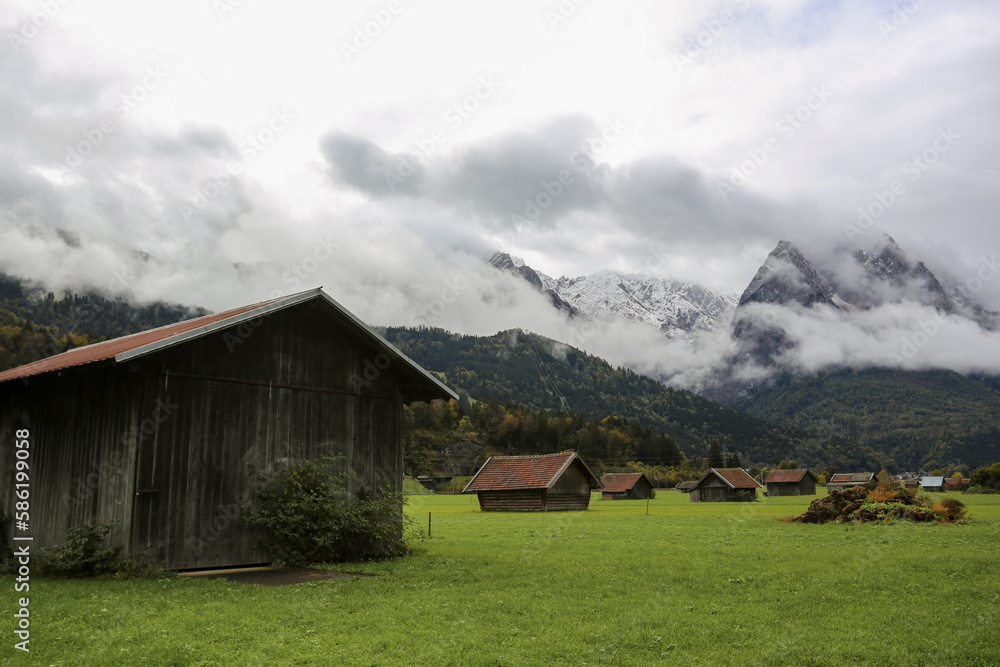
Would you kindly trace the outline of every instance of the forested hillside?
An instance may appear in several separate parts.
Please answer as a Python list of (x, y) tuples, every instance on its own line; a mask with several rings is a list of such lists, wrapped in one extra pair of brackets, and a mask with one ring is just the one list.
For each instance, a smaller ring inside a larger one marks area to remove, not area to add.
[(831, 372), (796, 378), (786, 375), (770, 385), (747, 394), (734, 402), (733, 406), (756, 416), (812, 430), (823, 428), (879, 452), (890, 469), (918, 470), (939, 468), (949, 464), (964, 463), (973, 468), (1000, 460), (1000, 393), (980, 382), (946, 370), (916, 372), (885, 369)]
[(496, 398), (501, 404), (511, 400), (537, 410), (577, 412), (598, 420), (610, 416), (667, 434), (687, 456), (698, 459), (707, 456), (709, 444), (716, 439), (727, 451), (740, 454), (745, 465), (793, 460), (814, 467), (837, 466), (842, 470), (867, 469), (879, 467), (877, 452), (857, 447), (826, 429), (812, 434), (800, 428), (778, 425), (721, 405), (687, 391), (668, 389), (658, 382), (625, 369), (615, 369), (601, 359), (540, 336), (519, 331), (509, 331), (486, 337), (456, 335), (437, 329), (386, 328), (382, 333), (415, 361), (429, 370), (443, 374), (446, 382), (463, 397), (463, 401)]
[(59, 297), (23, 280), (0, 273), (0, 309), (21, 320), (26, 320), (38, 325), (57, 328), (63, 331), (103, 340), (158, 327), (207, 314), (205, 309), (158, 302), (137, 306), (121, 299), (110, 299), (95, 293), (69, 294)]

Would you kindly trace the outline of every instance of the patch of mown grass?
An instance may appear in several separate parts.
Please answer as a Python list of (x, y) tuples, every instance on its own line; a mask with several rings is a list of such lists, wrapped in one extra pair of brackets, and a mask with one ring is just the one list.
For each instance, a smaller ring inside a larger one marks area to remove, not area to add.
[[(784, 524), (777, 518), (803, 512), (812, 497), (763, 499), (758, 503), (690, 503), (687, 495), (665, 490), (646, 507), (646, 501), (593, 501), (588, 512), (533, 514), (481, 513), (474, 496), (421, 496), (408, 499), (407, 512), (425, 529), (428, 511), (433, 515), (433, 539), (417, 539), (415, 555), (405, 558), (336, 567), (377, 576), (273, 588), (187, 578), (120, 581), (31, 580), (32, 664), (379, 665), (636, 665), (672, 663), (689, 665), (1000, 664), (1000, 552), (1000, 498), (963, 495), (972, 521), (963, 525), (920, 524), (822, 525)], [(10, 620), (14, 611), (14, 593), (4, 597), (3, 615)], [(12, 641), (0, 653), (13, 663)]]

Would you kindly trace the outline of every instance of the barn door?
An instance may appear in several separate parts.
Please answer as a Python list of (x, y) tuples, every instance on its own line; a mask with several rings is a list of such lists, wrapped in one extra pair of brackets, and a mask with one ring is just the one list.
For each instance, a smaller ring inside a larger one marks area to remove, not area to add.
[(130, 542), (130, 554), (136, 558), (144, 558), (164, 565), (168, 568), (177, 566), (171, 560), (168, 545), (172, 531), (171, 522), (175, 518), (170, 506), (172, 485), (169, 476), (172, 469), (171, 452), (172, 435), (178, 418), (179, 406), (177, 402), (168, 398), (162, 388), (166, 384), (165, 379), (156, 390), (149, 389), (140, 404), (143, 408), (134, 420), (134, 426), (130, 432), (135, 450), (135, 472)]

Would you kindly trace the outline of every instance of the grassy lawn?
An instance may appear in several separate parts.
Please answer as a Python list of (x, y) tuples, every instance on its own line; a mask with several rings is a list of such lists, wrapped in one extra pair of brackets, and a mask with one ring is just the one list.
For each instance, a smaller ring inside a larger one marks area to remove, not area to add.
[(593, 501), (589, 512), (537, 514), (480, 514), (475, 496), (413, 496), (407, 509), (424, 534), (432, 511), (433, 537), (413, 540), (418, 553), (405, 559), (337, 568), (377, 576), (272, 588), (180, 577), (155, 581), (31, 581), (31, 655), (13, 650), (12, 619), (16, 598), (11, 577), (3, 578), (4, 645), (0, 649), (0, 663), (30, 665), (410, 665), (1000, 665), (1000, 496), (960, 496), (974, 520), (966, 525), (904, 524), (850, 526), (785, 524), (776, 519), (803, 511), (811, 498), (775, 498), (752, 504), (692, 504), (686, 495), (666, 490), (646, 508), (645, 501)]

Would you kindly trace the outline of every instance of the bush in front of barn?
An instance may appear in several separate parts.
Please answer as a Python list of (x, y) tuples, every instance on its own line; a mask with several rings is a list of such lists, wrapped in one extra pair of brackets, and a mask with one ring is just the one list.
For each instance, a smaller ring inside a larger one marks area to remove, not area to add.
[(265, 488), (259, 494), (260, 502), (257, 508), (243, 508), (243, 519), (249, 526), (263, 529), (266, 534), (259, 546), (268, 552), (276, 562), (293, 565), (375, 559), (405, 555), (409, 550), (402, 534), (406, 520), (402, 512), (403, 495), (386, 484), (374, 491), (362, 487), (352, 494), (348, 490), (353, 474), (335, 471), (336, 459), (327, 458), (317, 461), (303, 460), (284, 468), (271, 479), (265, 479)]
[(39, 573), (43, 575), (69, 578), (112, 577), (120, 578), (159, 577), (166, 574), (161, 568), (142, 560), (133, 561), (120, 556), (121, 545), (104, 546), (105, 539), (119, 524), (115, 522), (82, 524), (72, 527), (67, 531), (65, 541), (54, 546), (42, 548), (39, 552), (38, 567)]

